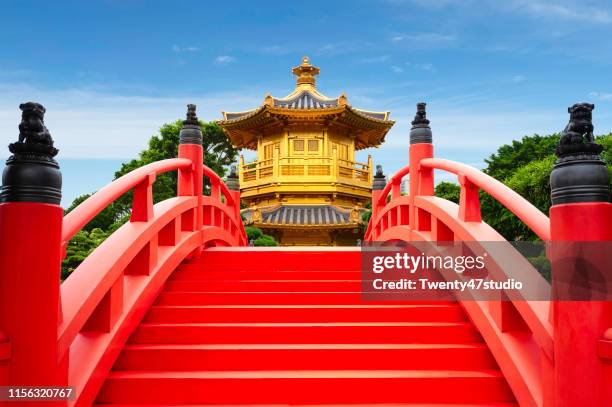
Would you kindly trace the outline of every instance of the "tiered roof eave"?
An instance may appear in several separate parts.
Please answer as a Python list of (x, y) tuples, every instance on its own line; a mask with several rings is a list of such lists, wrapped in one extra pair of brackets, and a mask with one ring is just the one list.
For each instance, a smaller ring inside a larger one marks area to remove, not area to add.
[(304, 57), (301, 64), (291, 70), (297, 77), (297, 83), (295, 89), (289, 94), (282, 98), (276, 98), (267, 94), (261, 107), (241, 112), (222, 112), (224, 118), (217, 122), (224, 130), (234, 145), (239, 148), (256, 149), (258, 136), (265, 135), (272, 128), (277, 126), (284, 127), (295, 125), (314, 124), (325, 126), (340, 126), (352, 133), (355, 137), (355, 146), (357, 150), (380, 145), (384, 140), (385, 135), (395, 122), (389, 119), (389, 111), (378, 112), (359, 109), (349, 105), (345, 93), (335, 98), (330, 98), (321, 93), (315, 86), (315, 76), (319, 74), (319, 68), (312, 65), (308, 57)]
[(379, 146), (384, 140), (385, 135), (395, 122), (389, 119), (390, 111), (377, 112), (354, 108), (347, 103), (346, 96), (342, 95), (336, 99), (322, 98), (320, 93), (314, 93), (310, 90), (305, 89), (299, 92), (294, 92), (284, 98), (274, 98), (268, 95), (263, 105), (257, 108), (241, 112), (222, 112), (224, 118), (216, 122), (225, 129), (225, 131), (234, 145), (239, 148), (256, 149), (256, 139), (257, 131), (263, 127), (278, 125), (284, 126), (290, 123), (318, 122), (327, 123), (342, 123), (356, 129), (368, 136), (359, 137), (360, 139), (355, 148), (360, 149)]

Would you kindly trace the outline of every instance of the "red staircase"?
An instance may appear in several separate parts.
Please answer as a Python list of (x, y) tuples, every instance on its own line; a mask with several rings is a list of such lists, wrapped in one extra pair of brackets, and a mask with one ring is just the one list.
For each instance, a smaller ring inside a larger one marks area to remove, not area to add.
[(514, 396), (480, 335), (457, 303), (363, 302), (360, 297), (360, 253), (357, 249), (311, 250), (216, 248), (207, 250), (199, 260), (184, 263), (175, 271), (121, 353), (97, 398), (97, 404), (124, 405), (369, 405), (431, 405), (436, 404), (489, 406), (496, 405), (515, 405)]

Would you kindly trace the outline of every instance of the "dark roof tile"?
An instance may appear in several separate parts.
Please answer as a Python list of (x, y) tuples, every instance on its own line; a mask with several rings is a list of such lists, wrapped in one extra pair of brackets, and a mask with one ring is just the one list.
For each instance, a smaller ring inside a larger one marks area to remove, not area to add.
[(350, 224), (350, 211), (331, 205), (282, 205), (273, 209), (267, 211), (263, 209), (261, 224), (268, 224), (307, 225), (324, 224)]

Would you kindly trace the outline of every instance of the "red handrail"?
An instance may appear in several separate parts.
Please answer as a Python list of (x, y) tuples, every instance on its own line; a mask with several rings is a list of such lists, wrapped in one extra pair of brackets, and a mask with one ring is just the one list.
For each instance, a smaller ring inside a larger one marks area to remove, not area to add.
[[(543, 240), (550, 241), (550, 223), (548, 217), (519, 194), (501, 182), (471, 166), (457, 162), (449, 160), (437, 158), (426, 158), (420, 161), (420, 167), (447, 171), (460, 177), (464, 177), (476, 186), (486, 192), (499, 202), (519, 218)], [(409, 166), (406, 166), (394, 174), (381, 192), (378, 202), (382, 205), (386, 204), (386, 199), (393, 186), (393, 184), (409, 173)], [(372, 230), (369, 226), (367, 231)]]
[(464, 176), (472, 183), (489, 194), (519, 218), (543, 240), (550, 241), (550, 222), (548, 217), (519, 194), (501, 182), (471, 166), (453, 161), (439, 158), (426, 158), (420, 161), (420, 167), (443, 170), (450, 172), (459, 176)]
[(211, 184), (219, 186), (226, 200), (229, 205), (234, 205), (234, 200), (232, 194), (227, 186), (219, 176), (211, 169), (205, 165), (202, 166), (203, 175), (207, 177), (211, 180)]
[(386, 199), (393, 186), (394, 182), (400, 181), (404, 176), (408, 175), (410, 170), (410, 166), (405, 166), (393, 175), (389, 180), (385, 187), (381, 192), (379, 200), (379, 204), (384, 204), (386, 201)]
[(90, 221), (113, 202), (122, 195), (146, 180), (151, 174), (157, 175), (174, 170), (189, 168), (192, 164), (189, 159), (181, 158), (175, 158), (158, 161), (144, 166), (134, 170), (124, 175), (101, 189), (88, 198), (64, 217), (62, 235), (62, 241), (64, 245), (86, 225)]
[[(134, 190), (130, 222), (123, 225), (91, 253), (61, 286), (63, 320), (58, 329), (57, 347), (61, 359), (69, 353), (77, 358), (70, 363), (69, 376), (79, 392), (77, 405), (90, 403), (101, 383), (101, 372), (105, 371), (107, 361), (115, 358), (118, 344), (124, 343), (136, 323), (140, 320), (166, 279), (182, 260), (209, 245), (245, 245), (247, 240), (239, 209), (239, 191), (230, 189), (214, 171), (204, 165), (197, 172), (200, 163), (189, 158), (176, 158), (159, 161), (139, 168), (119, 178), (94, 194), (65, 216), (63, 221), (62, 244), (64, 250), (72, 237), (105, 208), (126, 192)], [(158, 175), (172, 170), (181, 170), (185, 172), (179, 179), (178, 196), (153, 205), (152, 185)], [(211, 184), (211, 196), (202, 196), (202, 176), (209, 177)], [(202, 154), (196, 150), (194, 155)]]
[[(386, 241), (403, 240), (436, 239), (439, 230), (430, 226), (425, 217), (429, 214), (451, 231), (453, 238), (472, 240), (504, 240), (502, 236), (487, 224), (483, 224), (480, 211), (479, 190), (483, 190), (518, 217), (544, 241), (550, 241), (550, 221), (548, 217), (517, 193), (499, 181), (470, 166), (449, 160), (433, 158), (417, 157), (418, 166), (413, 163), (411, 177), (417, 177), (416, 188), (410, 189), (416, 196), (399, 196), (395, 191), (403, 176), (410, 173), (410, 166), (406, 166), (391, 177), (383, 190), (373, 192), (373, 214), (366, 232), (365, 239)], [(459, 298), (460, 302), (491, 348), (521, 404), (538, 405), (543, 400), (544, 385), (542, 380), (537, 379), (539, 373), (550, 374), (550, 366), (543, 361), (553, 359), (553, 338), (548, 303), (521, 299), (511, 299), (511, 305), (503, 304), (501, 300), (485, 302)], [(434, 170), (443, 170), (457, 175), (461, 188), (460, 201), (458, 205), (432, 195), (433, 180), (432, 175)], [(500, 326), (514, 318), (528, 328), (506, 333)], [(496, 312), (495, 308), (514, 308), (514, 311)], [(425, 219), (424, 227), (420, 228), (421, 219)], [(521, 357), (510, 357), (520, 351)], [(387, 196), (392, 192), (391, 200), (387, 203)], [(505, 272), (500, 268), (501, 276)]]

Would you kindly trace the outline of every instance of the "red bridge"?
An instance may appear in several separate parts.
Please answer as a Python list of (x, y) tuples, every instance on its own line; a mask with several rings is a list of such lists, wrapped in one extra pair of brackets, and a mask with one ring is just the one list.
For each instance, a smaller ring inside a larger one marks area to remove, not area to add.
[[(0, 207), (0, 386), (75, 386), (75, 398), (51, 405), (289, 405), (612, 406), (612, 303), (608, 301), (539, 301), (523, 298), (473, 299), (457, 297), (455, 301), (365, 301), (361, 295), (361, 248), (249, 248), (241, 218), (238, 180), (230, 177), (226, 183), (202, 163), (201, 134), (193, 111), (182, 129), (178, 158), (160, 161), (135, 170), (104, 187), (65, 217), (60, 206), (61, 180), (51, 139), (42, 124), (42, 105), (24, 105), (25, 139), (10, 146), (14, 156), (6, 163)], [(409, 165), (387, 180), (379, 170), (373, 188), (371, 220), (364, 239), (368, 242), (401, 242), (428, 241), (438, 248), (450, 241), (506, 241), (480, 218), (479, 190), (485, 191), (516, 215), (546, 243), (561, 241), (612, 241), (612, 205), (609, 201), (609, 178), (592, 142), (561, 153), (552, 177), (553, 203), (549, 218), (505, 185), (467, 165), (434, 157), (431, 130), (424, 116), (412, 126)], [(60, 285), (60, 266), (68, 241), (101, 211), (129, 190), (134, 192), (131, 219), (94, 250), (64, 283)], [(461, 188), (459, 205), (434, 196), (434, 169), (456, 174)], [(152, 186), (158, 174), (178, 171), (178, 196), (153, 205)], [(495, 278), (503, 278), (511, 267), (520, 267), (526, 275), (538, 279), (537, 271), (523, 258), (499, 259)], [(400, 194), (401, 180), (409, 175), (409, 195)], [(203, 195), (203, 177), (209, 178), (210, 194)], [(21, 404), (39, 404), (31, 399)]]

